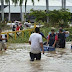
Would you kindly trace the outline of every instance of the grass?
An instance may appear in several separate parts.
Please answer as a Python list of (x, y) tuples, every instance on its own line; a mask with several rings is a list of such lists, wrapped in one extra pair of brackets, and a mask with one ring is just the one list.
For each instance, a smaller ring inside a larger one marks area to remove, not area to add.
[[(21, 32), (18, 37), (17, 35), (15, 40), (15, 36), (9, 37), (9, 38), (8, 42), (11, 43), (28, 43), (29, 38), (30, 36), (29, 37), (29, 32), (28, 31), (24, 32), (24, 33), (23, 37)], [(13, 37), (13, 38), (12, 39), (12, 37)]]
[(10, 26), (7, 25), (7, 23), (1, 23), (0, 21), (0, 28), (3, 30), (7, 30), (11, 29)]
[[(23, 38), (21, 33), (18, 37), (17, 35), (16, 41), (14, 35), (13, 38), (9, 37), (9, 43), (28, 43), (29, 39), (30, 35), (29, 37), (29, 32), (28, 31), (24, 32), (24, 34)], [(46, 38), (48, 34), (51, 30), (51, 27), (47, 28), (49, 27), (42, 27), (41, 29), (40, 27), (40, 31), (45, 35)], [(68, 28), (63, 29), (66, 30), (70, 32), (70, 36), (66, 38), (66, 41), (72, 41), (72, 34), (71, 36), (72, 32), (72, 27)], [(58, 28), (56, 28), (55, 31), (58, 31)], [(47, 41), (44, 39), (43, 37), (43, 41)]]

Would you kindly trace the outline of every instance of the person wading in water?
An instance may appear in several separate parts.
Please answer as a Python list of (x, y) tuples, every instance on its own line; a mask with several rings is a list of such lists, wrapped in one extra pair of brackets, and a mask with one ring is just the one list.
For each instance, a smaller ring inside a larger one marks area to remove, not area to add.
[(38, 33), (40, 33), (40, 31), (38, 27), (35, 28), (35, 33), (32, 33), (29, 39), (29, 44), (31, 45), (31, 49), (30, 54), (31, 61), (34, 61), (35, 57), (36, 59), (37, 60), (41, 60), (41, 47), (42, 49), (43, 55), (44, 53), (43, 45), (42, 36)]

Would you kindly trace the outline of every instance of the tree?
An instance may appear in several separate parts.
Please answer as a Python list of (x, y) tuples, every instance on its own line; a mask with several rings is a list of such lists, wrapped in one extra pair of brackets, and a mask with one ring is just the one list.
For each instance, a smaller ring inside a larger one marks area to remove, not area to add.
[[(49, 11), (49, 13), (48, 14), (44, 11), (40, 10), (35, 10), (31, 9), (30, 15), (35, 17), (36, 22), (41, 21), (45, 22), (47, 18), (46, 19), (47, 15), (49, 18), (49, 25), (52, 26), (60, 26), (62, 23), (64, 27), (65, 26), (66, 27), (67, 26), (69, 21), (71, 18), (71, 14), (67, 8), (64, 12), (64, 9), (58, 10)], [(47, 23), (46, 22), (46, 24), (47, 24)]]
[(8, 21), (11, 21), (11, 17), (10, 8), (10, 0), (5, 0), (5, 1), (9, 6), (9, 17)]
[(66, 0), (62, 0), (62, 9), (66, 10)]
[(64, 10), (66, 10), (66, 0), (64, 0)]
[[(49, 9), (49, 0), (46, 0), (46, 13), (48, 13)], [(49, 17), (47, 15), (47, 24), (49, 21)]]
[(15, 5), (15, 7), (17, 3), (18, 4), (19, 2), (20, 8), (20, 15), (21, 21), (23, 21), (22, 14), (22, 5), (24, 0), (12, 0), (12, 1)]
[(35, 10), (31, 9), (30, 14), (30, 15), (35, 17), (35, 21), (37, 22), (40, 21), (44, 21), (42, 22), (46, 21), (46, 19), (47, 15), (45, 11), (39, 10)]
[(17, 5), (19, 0), (12, 0), (12, 1), (15, 5), (16, 7), (16, 3)]
[(64, 0), (62, 0), (62, 10), (64, 7), (63, 8), (64, 3)]
[[(25, 0), (25, 17), (26, 15), (26, 9), (27, 1), (29, 0)], [(31, 0), (33, 4), (34, 6), (34, 0)], [(39, 1), (41, 0), (37, 0)], [(25, 20), (26, 22), (26, 19)]]
[(20, 9), (21, 15), (20, 13), (21, 20), (23, 23), (22, 11), (22, 5), (24, 0), (19, 0)]
[(67, 8), (64, 12), (64, 9), (60, 9), (62, 10), (57, 10), (49, 11), (48, 17), (49, 15), (49, 21), (51, 24), (51, 25), (55, 26), (53, 25), (59, 24), (59, 25), (63, 24), (63, 26), (67, 26), (69, 21), (71, 18), (71, 14)]
[(1, 11), (2, 21), (4, 21), (4, 0), (1, 0)]
[[(21, 15), (21, 21), (23, 21), (22, 16), (22, 5), (24, 0), (12, 0), (13, 3), (15, 3), (15, 5), (19, 2)], [(25, 0), (25, 17), (26, 15), (26, 10), (27, 0)], [(31, 0), (33, 4), (34, 6), (34, 0)], [(40, 0), (38, 0), (38, 1), (39, 1)], [(25, 20), (26, 22), (26, 19)]]

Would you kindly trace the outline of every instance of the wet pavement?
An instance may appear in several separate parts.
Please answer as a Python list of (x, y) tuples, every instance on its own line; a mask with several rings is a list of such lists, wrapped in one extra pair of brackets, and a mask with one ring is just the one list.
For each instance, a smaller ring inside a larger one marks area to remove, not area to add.
[(9, 44), (7, 51), (0, 52), (0, 72), (72, 72), (72, 56), (71, 47), (71, 43), (67, 43), (66, 48), (67, 49), (58, 49), (57, 47), (56, 52), (47, 52), (43, 55), (42, 53), (42, 57), (41, 61), (36, 61), (36, 60), (33, 62), (30, 61), (29, 53), (30, 51), (30, 45), (28, 44)]

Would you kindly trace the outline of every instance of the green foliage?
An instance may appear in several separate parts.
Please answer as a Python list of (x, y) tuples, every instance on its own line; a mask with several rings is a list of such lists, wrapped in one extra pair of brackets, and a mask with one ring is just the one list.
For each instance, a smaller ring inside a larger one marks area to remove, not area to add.
[(71, 14), (67, 9), (66, 11), (62, 10), (52, 10), (54, 11), (49, 11), (49, 14), (47, 14), (49, 17), (50, 23), (54, 25), (59, 24), (59, 27), (62, 23), (63, 25), (63, 27), (67, 25), (69, 21), (70, 17), (71, 19)]
[[(29, 32), (27, 31), (24, 32), (24, 36), (22, 37), (22, 33), (21, 34), (19, 34), (19, 36), (17, 36), (16, 40), (15, 40), (15, 35), (12, 35), (12, 37), (9, 36), (9, 40), (8, 40), (9, 43), (28, 43), (28, 40), (29, 40)], [(12, 37), (14, 37), (12, 38)]]
[(12, 0), (12, 3), (16, 4), (14, 5), (18, 4), (18, 1), (20, 0)]
[(5, 1), (8, 5), (9, 1), (9, 0), (5, 0)]
[(45, 20), (46, 22), (46, 12), (44, 11), (38, 10), (40, 11), (31, 9), (30, 14), (30, 15), (35, 17), (35, 19), (37, 22), (41, 20), (44, 22)]
[(7, 26), (5, 25), (7, 24), (1, 23), (0, 24), (0, 28)]
[(2, 30), (6, 30), (10, 29), (10, 27), (6, 25), (8, 24), (4, 22), (0, 22), (0, 27)]
[[(35, 10), (31, 9), (30, 15), (35, 17), (36, 22), (40, 21), (41, 19), (44, 23), (47, 19), (47, 15), (49, 17), (49, 21), (48, 26), (58, 26), (58, 27), (62, 25), (63, 25), (63, 27), (69, 26), (68, 25), (69, 19), (71, 19), (71, 14), (68, 9), (66, 11), (62, 9), (61, 10), (57, 10), (49, 11), (48, 15), (45, 11), (39, 10)], [(47, 24), (46, 23), (46, 25), (47, 25)]]
[[(22, 33), (18, 36), (17, 37), (15, 41), (15, 37), (16, 36), (12, 35), (13, 38), (9, 37), (9, 41), (7, 42), (12, 43), (28, 43), (29, 39), (30, 35), (29, 37), (29, 33), (30, 32), (26, 31), (25, 30), (24, 35), (22, 38)], [(45, 27), (40, 28), (40, 32), (42, 32), (43, 33), (45, 37), (47, 37), (49, 32), (51, 31), (51, 27), (43, 26)], [(70, 36), (66, 38), (66, 41), (72, 41), (72, 27), (68, 28), (65, 28), (63, 29), (70, 32)], [(56, 33), (58, 30), (59, 29), (55, 29)], [(47, 41), (44, 39), (43, 37), (43, 41)]]

